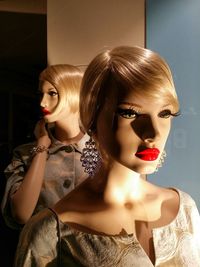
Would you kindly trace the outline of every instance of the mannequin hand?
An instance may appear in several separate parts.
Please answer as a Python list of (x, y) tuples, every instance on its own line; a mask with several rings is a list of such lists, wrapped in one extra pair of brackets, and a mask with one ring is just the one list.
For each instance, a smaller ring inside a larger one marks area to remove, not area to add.
[(34, 134), (38, 142), (38, 145), (43, 145), (47, 147), (47, 148), (49, 147), (51, 143), (51, 139), (50, 139), (47, 131), (45, 126), (45, 122), (42, 118), (40, 121), (38, 121), (36, 125), (34, 130)]

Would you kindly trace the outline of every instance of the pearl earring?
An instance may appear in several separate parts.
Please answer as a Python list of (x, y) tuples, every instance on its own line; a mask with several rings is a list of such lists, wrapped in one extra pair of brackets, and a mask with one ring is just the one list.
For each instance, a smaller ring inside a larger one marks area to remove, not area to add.
[(157, 166), (155, 172), (157, 172), (160, 167), (162, 167), (163, 164), (166, 156), (167, 156), (167, 154), (165, 150), (163, 150), (163, 151), (160, 158)]

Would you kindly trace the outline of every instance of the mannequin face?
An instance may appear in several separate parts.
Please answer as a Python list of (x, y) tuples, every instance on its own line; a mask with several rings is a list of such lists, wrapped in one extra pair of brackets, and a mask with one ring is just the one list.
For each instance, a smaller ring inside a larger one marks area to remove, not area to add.
[(47, 81), (43, 81), (45, 82), (41, 82), (40, 91), (41, 94), (40, 103), (41, 110), (44, 116), (45, 117), (51, 114), (55, 109), (58, 103), (58, 100), (59, 96), (57, 90)]
[(133, 92), (130, 91), (123, 94), (119, 99), (118, 103), (115, 102), (116, 97), (110, 96), (106, 102), (99, 115), (97, 122), (97, 135), (96, 137), (99, 143), (100, 148), (105, 152), (110, 160), (114, 163), (115, 161), (132, 170), (141, 174), (149, 174), (155, 171), (160, 157), (164, 148), (171, 126), (171, 120), (172, 106), (163, 99), (155, 100), (149, 97), (135, 96)]
[(47, 81), (42, 81), (40, 85), (40, 90), (41, 94), (40, 105), (42, 113), (46, 122), (50, 123), (51, 122), (55, 122), (64, 118), (66, 118), (67, 115), (69, 115), (69, 108), (67, 105), (61, 110), (59, 114), (55, 115), (52, 114), (55, 110), (58, 104), (59, 99), (59, 95), (58, 91), (54, 88), (52, 84)]

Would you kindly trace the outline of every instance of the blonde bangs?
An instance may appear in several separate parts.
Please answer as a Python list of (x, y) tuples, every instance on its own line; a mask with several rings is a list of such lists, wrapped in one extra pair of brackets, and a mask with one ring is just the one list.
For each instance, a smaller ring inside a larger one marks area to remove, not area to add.
[(171, 71), (166, 61), (155, 52), (147, 49), (135, 46), (135, 47), (121, 46), (101, 53), (94, 58), (88, 66), (83, 77), (80, 99), (80, 117), (84, 128), (86, 132), (90, 129), (95, 129), (99, 111), (104, 104), (106, 100), (110, 95), (109, 90), (113, 89), (113, 94), (116, 99), (123, 94), (123, 91), (133, 91), (135, 95), (146, 96), (155, 99), (164, 99), (168, 105), (172, 105), (174, 114), (179, 111), (179, 104), (172, 76)]

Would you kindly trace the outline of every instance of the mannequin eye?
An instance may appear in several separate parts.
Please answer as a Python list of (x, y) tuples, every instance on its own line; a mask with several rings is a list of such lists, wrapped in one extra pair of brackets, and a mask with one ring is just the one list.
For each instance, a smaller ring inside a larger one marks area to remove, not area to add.
[(140, 114), (134, 110), (129, 108), (129, 109), (118, 108), (116, 112), (117, 114), (124, 118), (129, 119), (133, 119), (139, 116)]
[(53, 97), (58, 95), (59, 94), (55, 91), (49, 91), (48, 94)]
[(177, 116), (180, 114), (178, 113), (172, 113), (171, 110), (165, 109), (167, 110), (164, 110), (159, 113), (159, 117), (163, 118), (167, 118), (166, 119), (171, 117), (171, 116), (175, 117), (173, 116)]

